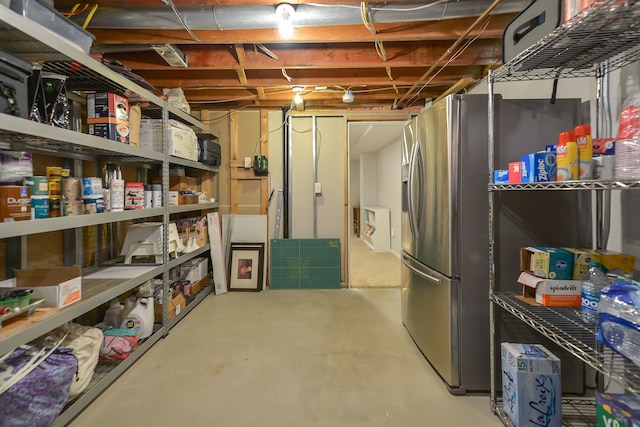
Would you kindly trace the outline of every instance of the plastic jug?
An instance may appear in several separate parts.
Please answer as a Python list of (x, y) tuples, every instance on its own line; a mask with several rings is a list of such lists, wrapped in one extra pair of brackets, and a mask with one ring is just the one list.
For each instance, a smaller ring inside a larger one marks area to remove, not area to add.
[(153, 333), (154, 315), (154, 306), (153, 297), (147, 298), (140, 298), (135, 307), (126, 317), (123, 321), (121, 328), (135, 329), (136, 335), (140, 340), (148, 337)]

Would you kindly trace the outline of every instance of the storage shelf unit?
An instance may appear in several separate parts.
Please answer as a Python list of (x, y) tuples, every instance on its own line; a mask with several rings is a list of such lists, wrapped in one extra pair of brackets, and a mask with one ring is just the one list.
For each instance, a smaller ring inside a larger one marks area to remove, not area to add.
[(363, 207), (364, 222), (360, 232), (364, 241), (376, 252), (386, 252), (390, 250), (390, 226), (389, 211), (387, 208), (375, 207)]
[[(601, 63), (607, 60), (607, 69), (611, 71), (640, 60), (640, 2), (619, 2), (615, 0), (598, 0), (591, 6), (489, 75), (489, 170), (493, 175), (495, 147), (493, 127), (494, 122), (493, 85), (497, 82), (519, 81), (573, 77), (602, 77)], [(496, 359), (499, 355), (495, 348), (496, 318), (496, 307), (516, 318), (562, 347), (575, 357), (623, 386), (628, 393), (640, 394), (640, 368), (609, 350), (604, 350), (596, 340), (596, 331), (585, 326), (580, 319), (579, 308), (568, 308), (532, 306), (516, 298), (514, 294), (497, 292), (495, 280), (495, 253), (496, 215), (493, 199), (499, 191), (548, 191), (559, 190), (570, 191), (593, 190), (600, 192), (604, 190), (631, 190), (640, 188), (640, 181), (602, 181), (588, 180), (561, 182), (510, 184), (488, 184), (489, 205), (491, 332), (491, 404), (493, 410), (505, 425), (514, 425), (502, 409), (502, 401), (496, 388)], [(595, 403), (593, 399), (573, 399), (563, 398), (563, 424), (574, 426), (596, 426)]]
[[(143, 109), (143, 116), (164, 120), (175, 119), (194, 127), (197, 133), (219, 140), (219, 134), (193, 117), (85, 54), (71, 43), (36, 23), (17, 14), (5, 7), (0, 7), (0, 38), (2, 49), (28, 61), (41, 63), (44, 70), (67, 75), (66, 88), (70, 91), (112, 91), (129, 94), (145, 101), (148, 108)], [(8, 322), (0, 331), (0, 354), (4, 354), (134, 289), (149, 280), (160, 277), (164, 280), (164, 296), (169, 294), (169, 270), (197, 256), (206, 256), (210, 248), (209, 244), (171, 260), (168, 249), (168, 227), (164, 227), (163, 264), (123, 265), (118, 257), (83, 270), (81, 300), (63, 309), (52, 309), (34, 314), (31, 318)], [(204, 164), (70, 130), (55, 127), (0, 113), (0, 150), (26, 151), (67, 159), (128, 164), (141, 170), (155, 168), (162, 173), (163, 200), (168, 200), (169, 165), (179, 165), (209, 174), (216, 174), (219, 168)], [(203, 203), (157, 208), (43, 219), (0, 224), (0, 239), (16, 238), (55, 231), (79, 229), (106, 224), (117, 224), (130, 221), (151, 220), (168, 224), (172, 214), (195, 213), (218, 208), (218, 203)], [(69, 404), (53, 425), (65, 425), (69, 422), (200, 302), (213, 291), (210, 283), (202, 289), (179, 315), (168, 321), (167, 304), (163, 304), (163, 322), (156, 325), (152, 335), (140, 343), (127, 359), (117, 363), (100, 363), (89, 388)], [(99, 278), (106, 268), (137, 268), (131, 277), (112, 279)], [(163, 144), (167, 146), (169, 137), (165, 134)]]

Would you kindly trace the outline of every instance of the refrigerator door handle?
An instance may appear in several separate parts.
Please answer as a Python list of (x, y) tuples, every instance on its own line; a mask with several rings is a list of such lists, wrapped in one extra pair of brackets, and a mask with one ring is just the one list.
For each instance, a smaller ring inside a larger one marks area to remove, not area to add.
[(414, 193), (415, 195), (414, 180), (416, 154), (419, 144), (417, 141), (415, 141), (411, 151), (410, 159), (409, 164), (408, 187), (408, 198), (407, 196), (409, 222), (411, 233), (414, 238), (418, 237), (418, 233), (417, 226), (415, 219), (414, 206)]
[(407, 255), (403, 254), (402, 256), (403, 260), (403, 264), (413, 272), (422, 277), (426, 279), (439, 285), (441, 285), (441, 279), (443, 279), (439, 276), (433, 276), (422, 271), (418, 269), (411, 265), (411, 261)]
[[(409, 197), (411, 214), (409, 218), (414, 232), (415, 232), (414, 237), (420, 237), (422, 231), (424, 196), (424, 162), (422, 159), (422, 148), (419, 140), (413, 145), (412, 160), (411, 164), (413, 167), (410, 171), (411, 179), (409, 189)], [(417, 175), (417, 182), (416, 179), (416, 173)], [(416, 189), (416, 183), (418, 188)]]

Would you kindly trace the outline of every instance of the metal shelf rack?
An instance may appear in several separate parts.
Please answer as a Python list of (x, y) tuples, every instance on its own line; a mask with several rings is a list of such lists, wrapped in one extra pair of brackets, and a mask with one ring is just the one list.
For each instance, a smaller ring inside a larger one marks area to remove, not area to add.
[[(502, 400), (496, 386), (496, 361), (500, 356), (496, 348), (496, 315), (495, 310), (499, 309), (525, 323), (528, 327), (541, 333), (582, 361), (625, 387), (629, 393), (640, 394), (640, 368), (609, 350), (603, 350), (596, 340), (596, 333), (582, 324), (574, 308), (534, 307), (522, 301), (513, 294), (496, 292), (496, 223), (497, 213), (494, 204), (494, 196), (501, 191), (574, 191), (593, 190), (597, 193), (612, 190), (629, 190), (640, 189), (640, 181), (580, 181), (510, 184), (493, 184), (491, 175), (495, 169), (494, 158), (496, 151), (494, 129), (495, 122), (494, 83), (578, 77), (603, 78), (601, 64), (606, 61), (608, 72), (640, 60), (640, 1), (596, 0), (593, 4), (559, 27), (495, 71), (490, 71), (488, 77), (489, 107), (489, 133), (488, 138), (489, 160), (488, 194), (489, 198), (490, 315), (491, 399), (492, 410), (505, 425), (514, 425), (502, 409)], [(563, 401), (563, 424), (569, 426), (596, 426), (595, 402), (593, 398), (581, 399), (572, 399), (565, 397)]]
[[(0, 38), (2, 49), (30, 62), (39, 63), (43, 70), (68, 76), (65, 84), (68, 91), (82, 95), (86, 92), (109, 91), (131, 96), (144, 103), (143, 116), (163, 120), (175, 119), (195, 128), (196, 133), (220, 140), (219, 133), (189, 114), (175, 107), (145, 88), (87, 55), (75, 45), (40, 25), (15, 13), (8, 8), (0, 6)], [(43, 124), (0, 113), (0, 150), (26, 151), (75, 160), (100, 161), (135, 165), (139, 168), (157, 167), (162, 171), (163, 199), (168, 201), (169, 165), (174, 164), (209, 173), (217, 173), (219, 168), (193, 161), (167, 155), (165, 150), (158, 152)], [(54, 308), (3, 326), (0, 332), (0, 355), (5, 353), (24, 343), (31, 341), (137, 287), (148, 280), (163, 277), (165, 290), (164, 295), (168, 295), (169, 270), (197, 256), (205, 256), (210, 249), (208, 245), (170, 260), (168, 250), (168, 227), (164, 227), (163, 264), (137, 265), (128, 273), (124, 269), (133, 265), (118, 264), (118, 257), (82, 271), (82, 300), (62, 309)], [(218, 203), (197, 204), (68, 217), (51, 218), (0, 224), (0, 239), (19, 238), (26, 243), (26, 236), (63, 230), (75, 230), (93, 226), (154, 218), (166, 224), (170, 221), (171, 215), (217, 209)], [(163, 323), (156, 326), (152, 336), (140, 343), (128, 358), (117, 364), (100, 364), (89, 388), (66, 407), (53, 425), (66, 425), (185, 316), (213, 290), (210, 285), (199, 292), (179, 315), (168, 321), (167, 303), (163, 304)], [(106, 278), (100, 274), (112, 268), (123, 269), (124, 278)], [(163, 138), (163, 147), (168, 147), (168, 135)]]

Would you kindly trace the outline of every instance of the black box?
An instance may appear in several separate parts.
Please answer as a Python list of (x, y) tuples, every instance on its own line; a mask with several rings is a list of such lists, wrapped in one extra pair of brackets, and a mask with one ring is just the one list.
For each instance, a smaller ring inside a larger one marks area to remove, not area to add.
[(221, 162), (221, 145), (215, 142), (210, 139), (204, 138), (198, 138), (199, 152), (199, 156), (198, 158), (199, 162), (207, 164), (214, 166), (220, 166)]
[(6, 114), (17, 116), (24, 118), (28, 118), (29, 112), (28, 97), (27, 92), (28, 76), (31, 75), (33, 68), (31, 64), (7, 52), (0, 50), (0, 112)]

